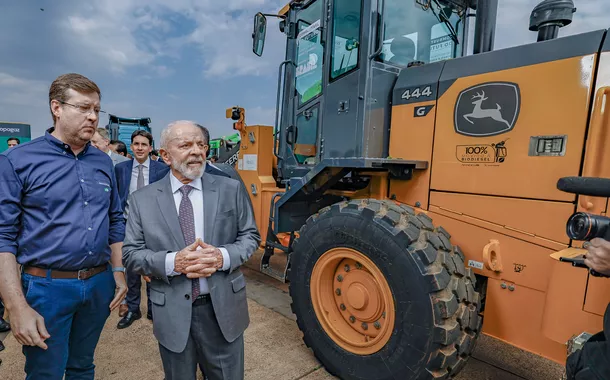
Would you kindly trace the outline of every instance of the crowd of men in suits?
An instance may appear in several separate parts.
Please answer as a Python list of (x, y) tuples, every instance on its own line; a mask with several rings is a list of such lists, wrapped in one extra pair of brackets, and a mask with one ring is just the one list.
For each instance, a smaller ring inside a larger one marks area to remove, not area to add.
[(101, 333), (109, 314), (118, 308), (122, 318), (116, 327), (125, 329), (142, 316), (140, 308), (141, 278), (146, 280), (147, 316), (152, 322), (166, 379), (195, 380), (198, 367), (209, 380), (238, 380), (244, 377), (244, 332), (249, 323), (244, 276), (240, 269), (260, 244), (261, 239), (245, 186), (206, 161), (209, 144), (209, 130), (195, 122), (182, 120), (170, 124), (162, 131), (157, 159), (153, 158), (153, 136), (142, 129), (132, 134), (132, 159), (116, 152), (120, 145), (112, 142), (104, 128), (98, 128), (101, 92), (95, 83), (81, 74), (60, 75), (49, 87), (49, 105), (54, 124), (44, 135), (0, 154), (0, 191), (3, 206), (0, 210), (0, 294), (9, 313), (12, 332), (24, 349), (26, 379), (95, 379), (94, 353)]

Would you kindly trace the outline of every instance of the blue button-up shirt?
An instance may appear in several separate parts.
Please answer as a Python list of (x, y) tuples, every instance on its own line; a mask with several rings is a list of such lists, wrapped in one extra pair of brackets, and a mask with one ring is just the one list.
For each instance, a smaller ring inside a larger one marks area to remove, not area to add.
[(96, 266), (109, 262), (111, 253), (110, 244), (124, 241), (125, 223), (117, 189), (112, 160), (108, 155), (88, 144), (82, 152), (75, 156), (70, 147), (51, 135), (52, 127), (41, 137), (9, 149), (0, 155), (0, 252), (10, 252), (15, 254), (19, 264), (59, 270), (78, 270)]

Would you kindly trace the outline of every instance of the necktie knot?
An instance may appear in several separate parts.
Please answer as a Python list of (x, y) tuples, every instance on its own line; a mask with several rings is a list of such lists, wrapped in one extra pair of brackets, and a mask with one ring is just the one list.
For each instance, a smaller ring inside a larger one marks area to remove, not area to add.
[(188, 196), (188, 195), (193, 188), (192, 186), (188, 185), (183, 185), (183, 186), (179, 188), (179, 189), (183, 196)]

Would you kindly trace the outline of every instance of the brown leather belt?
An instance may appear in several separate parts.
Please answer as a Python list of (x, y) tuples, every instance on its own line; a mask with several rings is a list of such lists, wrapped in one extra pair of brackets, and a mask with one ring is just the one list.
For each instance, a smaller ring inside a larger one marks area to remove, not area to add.
[[(92, 277), (97, 274), (104, 272), (107, 268), (107, 263), (99, 266), (91, 268), (79, 270), (80, 271), (68, 271), (50, 270), (51, 278), (58, 279), (74, 279), (85, 280)], [(23, 272), (34, 276), (41, 277), (47, 277), (49, 270), (30, 266), (26, 266), (23, 268)]]

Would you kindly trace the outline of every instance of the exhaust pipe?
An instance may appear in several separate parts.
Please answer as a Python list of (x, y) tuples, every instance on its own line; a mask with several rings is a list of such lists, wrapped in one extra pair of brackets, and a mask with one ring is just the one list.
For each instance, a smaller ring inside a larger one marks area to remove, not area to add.
[(557, 38), (559, 30), (559, 28), (569, 25), (572, 21), (573, 14), (577, 11), (572, 0), (544, 0), (533, 9), (530, 18), (530, 23), (529, 30), (538, 32), (537, 42), (545, 41)]
[(476, 20), (474, 36), (473, 54), (477, 54), (491, 51), (493, 50), (495, 34), (498, 4), (498, 0), (477, 0), (476, 9)]

